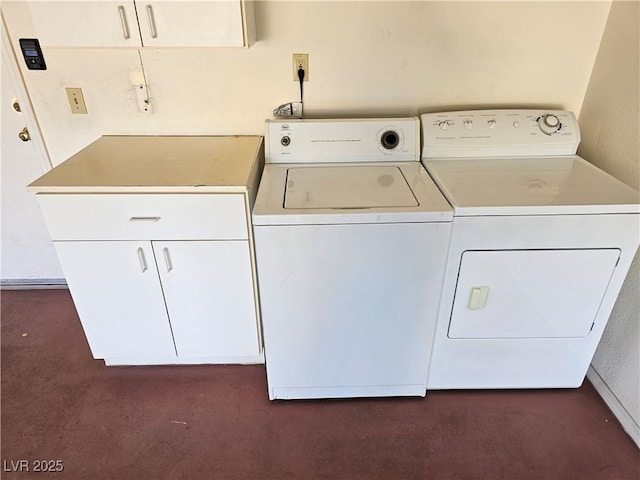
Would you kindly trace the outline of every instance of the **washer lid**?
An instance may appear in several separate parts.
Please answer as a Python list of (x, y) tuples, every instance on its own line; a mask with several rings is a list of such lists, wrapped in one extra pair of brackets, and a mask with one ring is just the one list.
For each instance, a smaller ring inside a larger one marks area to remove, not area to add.
[(502, 215), (587, 214), (610, 213), (640, 213), (640, 196), (636, 191), (576, 155), (559, 157), (540, 157), (428, 160), (424, 162), (427, 169), (453, 207), (455, 216)]
[(284, 209), (356, 209), (363, 208), (417, 206), (418, 203), (400, 170), (397, 166), (320, 166), (311, 168), (288, 168), (284, 204)]
[(386, 165), (376, 164), (267, 164), (264, 169), (252, 214), (253, 225), (309, 225), (438, 222), (452, 222), (453, 210), (419, 162), (394, 162)]

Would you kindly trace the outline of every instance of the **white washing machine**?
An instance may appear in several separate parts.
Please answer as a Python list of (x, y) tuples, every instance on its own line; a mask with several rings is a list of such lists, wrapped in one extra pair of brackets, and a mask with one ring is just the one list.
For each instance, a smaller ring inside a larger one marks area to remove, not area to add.
[(422, 116), (424, 140), (422, 162), (454, 209), (454, 218), (427, 389), (580, 387), (639, 243), (639, 193), (574, 154), (581, 138), (574, 114), (564, 111), (491, 110), (426, 114)]
[(255, 245), (268, 385), (270, 399), (288, 399), (387, 396), (425, 396), (426, 380), (453, 211), (420, 164), (419, 118), (398, 119), (266, 121), (266, 162), (253, 213)]

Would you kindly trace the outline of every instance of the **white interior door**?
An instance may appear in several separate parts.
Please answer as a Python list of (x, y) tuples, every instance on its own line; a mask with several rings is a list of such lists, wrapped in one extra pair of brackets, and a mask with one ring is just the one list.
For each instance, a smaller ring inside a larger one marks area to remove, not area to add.
[(63, 274), (34, 195), (26, 190), (26, 186), (51, 168), (33, 113), (15, 63), (15, 59), (3, 27), (2, 38), (1, 129), (2, 134), (1, 149), (1, 259), (0, 263), (2, 284), (63, 283)]
[(150, 242), (122, 241), (75, 241), (54, 243), (67, 277), (68, 284), (94, 358), (112, 359), (121, 358), (132, 358), (175, 357), (175, 349), (152, 248)]
[(157, 261), (178, 355), (182, 357), (239, 356), (258, 355), (259, 349), (257, 325), (248, 241), (172, 241), (168, 242), (152, 242)]

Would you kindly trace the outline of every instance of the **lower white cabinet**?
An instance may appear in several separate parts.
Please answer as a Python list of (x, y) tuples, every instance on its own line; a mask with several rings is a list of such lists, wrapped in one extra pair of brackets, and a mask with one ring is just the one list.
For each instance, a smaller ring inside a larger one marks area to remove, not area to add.
[(215, 352), (216, 356), (247, 356), (259, 354), (249, 248), (247, 241), (172, 241), (168, 242), (151, 242), (159, 272), (178, 357), (206, 357)]
[(64, 193), (37, 195), (94, 358), (101, 358), (109, 365), (125, 365), (197, 363), (254, 363), (263, 362), (248, 217), (244, 194), (72, 194)]
[(249, 246), (247, 241), (56, 241), (55, 245), (94, 358), (105, 358), (110, 363), (170, 363), (172, 358), (188, 360), (258, 356), (260, 352), (256, 324)]
[(151, 242), (121, 241), (58, 241), (54, 243), (94, 358), (137, 358), (176, 357), (175, 349)]
[(264, 363), (252, 231), (250, 217), (264, 162), (263, 138), (258, 136), (103, 136), (28, 186), (34, 191), (56, 249), (93, 356), (109, 365)]

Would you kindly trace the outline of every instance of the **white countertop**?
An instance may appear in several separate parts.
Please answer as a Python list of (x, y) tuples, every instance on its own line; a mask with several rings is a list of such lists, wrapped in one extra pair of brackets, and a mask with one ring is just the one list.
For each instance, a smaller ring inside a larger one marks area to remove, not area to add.
[(155, 192), (176, 193), (212, 193), (245, 192), (251, 180), (254, 169), (262, 167), (263, 149), (262, 137), (258, 136), (103, 136), (29, 185), (30, 190), (37, 193), (143, 193)]

